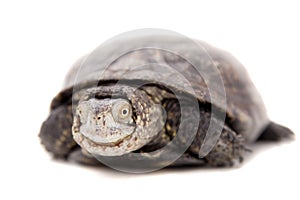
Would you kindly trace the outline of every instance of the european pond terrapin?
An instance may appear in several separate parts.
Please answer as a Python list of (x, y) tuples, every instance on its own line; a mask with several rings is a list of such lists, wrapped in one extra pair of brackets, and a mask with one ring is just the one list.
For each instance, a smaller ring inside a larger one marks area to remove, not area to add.
[[(203, 42), (181, 40), (176, 37), (161, 35), (146, 35), (126, 38), (126, 40), (116, 40), (106, 43), (95, 51), (79, 60), (72, 68), (66, 79), (64, 88), (53, 98), (49, 117), (42, 125), (39, 136), (44, 147), (56, 158), (61, 158), (85, 164), (98, 165), (103, 158), (104, 164), (111, 163), (119, 165), (112, 161), (117, 158), (122, 161), (125, 167), (148, 167), (152, 165), (158, 167), (196, 165), (213, 167), (226, 166), (232, 166), (241, 162), (249, 149), (249, 145), (259, 140), (270, 140), (277, 141), (287, 138), (293, 138), (293, 134), (289, 129), (269, 120), (261, 97), (249, 77), (244, 67), (230, 54)], [(159, 151), (165, 147), (169, 147), (165, 152)], [(189, 58), (194, 55), (194, 61), (190, 62)], [(194, 65), (201, 66), (196, 69)], [(178, 134), (180, 128), (182, 133)]]

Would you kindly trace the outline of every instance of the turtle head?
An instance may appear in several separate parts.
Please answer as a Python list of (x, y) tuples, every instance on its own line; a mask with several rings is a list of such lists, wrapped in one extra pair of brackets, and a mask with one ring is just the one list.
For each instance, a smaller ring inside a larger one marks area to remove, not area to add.
[(132, 109), (130, 104), (126, 100), (120, 99), (107, 99), (99, 100), (95, 99), (91, 99), (87, 101), (81, 102), (77, 108), (77, 114), (80, 119), (80, 131), (84, 136), (93, 141), (100, 144), (107, 145), (117, 143), (121, 140), (125, 138), (133, 133), (135, 129), (135, 125), (133, 124), (132, 113)]
[(89, 153), (102, 156), (118, 156), (137, 150), (149, 142), (156, 136), (163, 126), (163, 119), (161, 106), (147, 104), (134, 101), (133, 102), (122, 98), (112, 99), (108, 98), (100, 99), (93, 98), (84, 101), (80, 101), (76, 109), (73, 126), (73, 137), (78, 144)]

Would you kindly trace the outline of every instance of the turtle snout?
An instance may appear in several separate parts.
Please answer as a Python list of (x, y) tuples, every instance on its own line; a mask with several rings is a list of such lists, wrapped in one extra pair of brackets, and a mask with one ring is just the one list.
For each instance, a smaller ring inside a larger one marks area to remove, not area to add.
[(105, 126), (107, 121), (110, 121), (109, 118), (104, 115), (103, 112), (99, 112), (102, 110), (101, 107), (100, 103), (95, 100), (90, 100), (86, 101), (80, 102), (76, 110), (76, 114), (80, 119), (81, 124), (89, 124), (95, 126)]
[(92, 104), (95, 102), (89, 101), (83, 101), (85, 102), (80, 102), (77, 108), (76, 113), (77, 118), (78, 116), (78, 120), (80, 123), (79, 130), (81, 134), (82, 134), (86, 137), (96, 141), (101, 140), (100, 138), (104, 137), (105, 133), (106, 125), (112, 123), (112, 121), (109, 116), (105, 116), (104, 114), (99, 113), (99, 109), (95, 109), (95, 106)]

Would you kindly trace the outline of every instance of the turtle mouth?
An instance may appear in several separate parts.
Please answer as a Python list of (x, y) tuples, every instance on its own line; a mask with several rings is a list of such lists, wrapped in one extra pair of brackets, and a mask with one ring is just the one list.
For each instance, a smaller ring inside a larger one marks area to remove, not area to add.
[(95, 142), (89, 138), (83, 135), (82, 133), (73, 131), (73, 137), (79, 146), (80, 145), (83, 149), (87, 150), (90, 154), (94, 155), (107, 156), (120, 156), (126, 154), (139, 148), (141, 148), (139, 146), (135, 144), (138, 140), (136, 136), (130, 135), (128, 135), (116, 141), (112, 142), (107, 142), (103, 143)]
[(122, 138), (118, 138), (117, 140), (109, 142), (102, 142), (96, 141), (83, 134), (79, 132), (78, 134), (81, 134), (82, 138), (88, 141), (89, 143), (94, 144), (94, 146), (100, 145), (101, 146), (111, 147), (120, 146), (124, 141), (129, 140), (130, 140), (131, 136), (132, 135), (128, 135)]
[(119, 126), (118, 128), (114, 127), (108, 127), (104, 128), (101, 126), (97, 126), (93, 127), (93, 131), (91, 132), (90, 133), (91, 125), (89, 124), (82, 124), (79, 129), (79, 132), (88, 139), (99, 145), (111, 145), (119, 143), (123, 140), (127, 138), (135, 131), (135, 127), (133, 126)]

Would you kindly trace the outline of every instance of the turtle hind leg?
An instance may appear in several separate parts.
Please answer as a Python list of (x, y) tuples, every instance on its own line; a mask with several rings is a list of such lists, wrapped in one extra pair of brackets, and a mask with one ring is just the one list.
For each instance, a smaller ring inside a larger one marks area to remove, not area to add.
[(41, 142), (47, 151), (53, 154), (55, 158), (62, 158), (66, 159), (72, 150), (78, 146), (73, 139), (71, 129), (73, 121), (72, 112), (72, 106), (63, 105), (52, 110), (47, 120), (42, 124), (39, 135)]
[(270, 123), (262, 133), (258, 140), (265, 141), (278, 141), (284, 139), (293, 139), (295, 136), (293, 132), (288, 128), (278, 124), (274, 122), (270, 122)]

